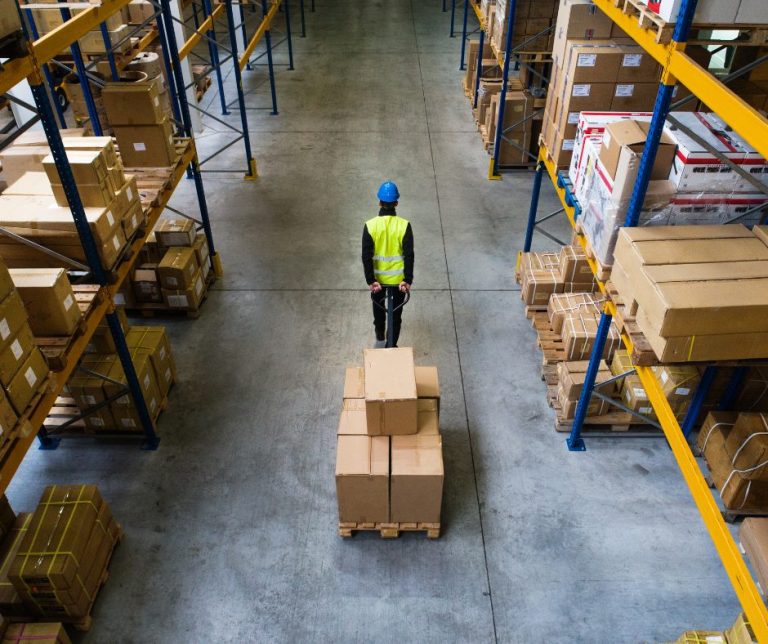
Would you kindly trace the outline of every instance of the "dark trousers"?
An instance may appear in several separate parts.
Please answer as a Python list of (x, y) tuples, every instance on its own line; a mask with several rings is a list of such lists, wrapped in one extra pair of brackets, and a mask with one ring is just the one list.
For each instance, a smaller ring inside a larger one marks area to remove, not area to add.
[[(379, 293), (371, 293), (374, 321), (374, 325), (377, 340), (386, 340), (386, 326), (387, 314), (386, 309), (387, 303), (387, 291), (385, 287)], [(396, 347), (401, 329), (401, 323), (403, 308), (399, 306), (403, 303), (406, 295), (396, 288), (394, 295), (394, 306), (397, 310), (394, 313), (394, 344)]]

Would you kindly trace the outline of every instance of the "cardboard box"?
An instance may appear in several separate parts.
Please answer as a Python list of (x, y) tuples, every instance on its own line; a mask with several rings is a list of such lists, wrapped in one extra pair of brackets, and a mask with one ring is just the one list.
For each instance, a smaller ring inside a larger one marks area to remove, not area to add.
[[(638, 157), (642, 155), (648, 132), (649, 124), (641, 121), (623, 120), (606, 125), (599, 157), (610, 177), (615, 180), (620, 166), (629, 162), (628, 157)], [(663, 136), (656, 155), (651, 175), (651, 180), (662, 180), (668, 177), (675, 152), (675, 146), (673, 140), (668, 136)]]
[(197, 233), (195, 237), (192, 247), (195, 251), (198, 264), (204, 270), (209, 263), (209, 250), (206, 237), (203, 233)]
[(51, 184), (45, 172), (37, 171), (29, 171), (23, 173), (21, 176), (11, 183), (2, 192), (3, 195), (23, 196), (52, 196), (53, 192)]
[[(21, 543), (15, 559), (11, 566), (9, 578), (17, 589), (28, 589), (31, 585), (40, 590), (66, 590), (76, 587), (81, 566), (85, 559), (86, 547), (103, 501), (95, 485), (76, 486), (50, 486), (46, 488)], [(52, 543), (58, 544), (55, 551), (49, 550)]]
[(564, 293), (560, 294), (555, 294), (550, 297), (547, 310), (550, 323), (554, 332), (560, 335), (566, 318), (572, 314), (580, 315), (585, 312), (588, 315), (596, 316), (600, 314), (602, 310), (602, 296), (596, 296), (589, 293)]
[(339, 435), (337, 439), (336, 482), (339, 516), (339, 521), (343, 523), (390, 522), (389, 476), (390, 470), (389, 452), (390, 440), (389, 436), (359, 436)]
[(11, 432), (16, 426), (18, 421), (18, 417), (13, 407), (7, 397), (5, 392), (0, 388), (0, 438), (5, 439), (11, 438)]
[(157, 223), (154, 229), (154, 233), (157, 243), (161, 246), (167, 247), (178, 246), (193, 246), (195, 242), (196, 236), (194, 222), (187, 219), (160, 219)]
[(108, 82), (102, 90), (102, 99), (109, 122), (111, 126), (162, 124), (165, 117), (159, 97), (159, 84), (155, 79), (138, 82)]
[[(99, 150), (66, 150), (67, 158), (69, 162), (74, 179), (77, 184), (98, 185), (106, 180), (108, 173), (108, 168), (103, 151)], [(62, 184), (53, 156), (49, 155), (43, 159), (42, 165), (51, 183)]]
[(758, 640), (752, 628), (746, 615), (742, 612), (731, 627), (725, 633), (727, 644), (756, 644)]
[[(0, 302), (6, 299), (14, 289), (14, 285), (7, 267), (0, 260)], [(2, 329), (2, 323), (0, 323), (0, 332)], [(1, 342), (0, 346), (2, 346)]]
[(440, 523), (444, 470), (442, 452), (442, 438), (438, 435), (419, 434), (415, 436), (393, 436), (391, 440), (391, 457), (390, 522), (413, 522)]
[(58, 623), (13, 623), (9, 625), (2, 640), (2, 644), (71, 644), (71, 641), (67, 633), (63, 624)]
[(167, 116), (161, 124), (149, 125), (114, 126), (113, 129), (124, 166), (128, 168), (135, 167), (165, 167), (173, 165), (176, 161), (177, 157), (174, 143), (173, 130)]
[[(558, 385), (558, 389), (562, 391), (564, 399), (571, 401), (578, 401), (582, 391), (589, 362), (587, 359), (582, 361), (565, 361), (557, 363)], [(601, 361), (595, 381), (598, 384), (611, 379), (613, 375), (605, 361)], [(608, 385), (600, 388), (599, 391), (605, 395), (610, 396), (614, 394), (615, 388), (612, 383)]]
[[(589, 312), (581, 312), (567, 316), (564, 320), (562, 332), (562, 338), (566, 360), (573, 361), (588, 360), (593, 348), (599, 322), (599, 317), (593, 315)], [(614, 323), (611, 323), (607, 336), (602, 358), (607, 360), (611, 360), (613, 353), (620, 345), (620, 336)]]
[(18, 415), (22, 415), (48, 375), (48, 366), (39, 349), (34, 348), (22, 365), (7, 387), (6, 392), (9, 400)]
[(199, 265), (197, 261), (197, 255), (192, 247), (171, 247), (166, 252), (157, 269), (157, 275), (163, 288), (171, 290), (185, 290), (192, 286), (196, 273), (199, 273)]
[(18, 593), (8, 577), (9, 572), (25, 534), (31, 522), (32, 513), (19, 513), (13, 524), (11, 532), (0, 543), (0, 610), (2, 615), (7, 618), (19, 618), (31, 616)]
[(436, 399), (439, 406), (440, 396), (440, 391), (438, 369), (434, 366), (415, 366), (415, 375), (417, 395), (419, 399)]
[(585, 283), (592, 283), (594, 279), (594, 275), (583, 250), (580, 246), (566, 245), (561, 249), (559, 257), (559, 272), (564, 282)]
[(368, 436), (364, 399), (354, 398), (349, 399), (344, 399), (344, 407), (341, 413), (337, 430), (337, 435), (347, 435)]
[(36, 345), (35, 340), (29, 325), (23, 324), (9, 343), (4, 348), (0, 350), (0, 382), (5, 388), (9, 385), (13, 377)]
[(664, 365), (651, 367), (662, 384), (662, 390), (674, 413), (680, 419), (684, 417), (698, 387), (700, 379), (699, 373), (695, 366), (684, 365)]
[(164, 327), (133, 326), (127, 334), (126, 339), (130, 349), (140, 349), (148, 353), (158, 386), (161, 398), (165, 398), (176, 378), (176, 369), (169, 341)]
[(522, 276), (521, 293), (521, 297), (526, 304), (531, 305), (546, 306), (552, 294), (563, 292), (563, 281), (558, 269), (556, 270), (532, 270), (524, 272)]
[(716, 433), (724, 440), (735, 423), (738, 417), (738, 413), (734, 412), (711, 411), (706, 416), (697, 437), (697, 446), (701, 453), (703, 453), (711, 437)]
[(40, 336), (68, 336), (72, 334), (80, 321), (82, 316), (66, 273), (65, 269), (10, 269), (11, 276), (29, 316), (29, 324), (34, 334)]
[(372, 349), (364, 350), (365, 388), (366, 409), (369, 433), (373, 435), (391, 435), (414, 434), (417, 430), (417, 417), (418, 411), (413, 348)]
[(707, 462), (710, 467), (710, 473), (724, 505), (728, 509), (737, 509), (742, 511), (763, 510), (768, 507), (768, 482), (743, 478), (734, 474), (734, 469), (724, 445), (724, 438), (719, 432), (712, 432), (704, 452)]
[(191, 282), (191, 284), (186, 290), (178, 290), (162, 289), (163, 299), (167, 306), (171, 308), (190, 310), (197, 310), (202, 302), (205, 292), (205, 284), (202, 278), (202, 271), (198, 270)]
[(768, 476), (768, 416), (760, 414), (741, 413), (725, 437), (725, 449), (731, 459), (733, 467), (741, 478), (767, 480)]
[(0, 303), (0, 347), (4, 348), (9, 345), (15, 336), (27, 322), (27, 312), (20, 296), (17, 291), (13, 290)]
[(131, 282), (133, 292), (138, 302), (147, 303), (158, 303), (163, 301), (161, 286), (157, 272), (157, 264), (140, 264), (134, 271)]
[[(160, 395), (155, 373), (148, 353), (140, 349), (130, 349), (133, 364), (148, 410), (154, 419), (159, 412), (162, 399)], [(119, 360), (114, 360), (108, 375), (113, 381), (120, 382), (122, 387), (108, 382), (104, 384), (105, 394), (110, 397), (123, 390), (127, 382), (122, 365)], [(115, 408), (133, 406), (133, 400), (129, 393), (112, 403), (111, 409), (115, 417)]]
[(643, 386), (638, 376), (634, 375), (630, 375), (625, 377), (621, 393), (622, 402), (628, 407), (637, 412), (650, 418), (655, 418), (655, 413)]
[(768, 518), (758, 517), (746, 517), (739, 527), (739, 537), (741, 544), (762, 588), (768, 588)]

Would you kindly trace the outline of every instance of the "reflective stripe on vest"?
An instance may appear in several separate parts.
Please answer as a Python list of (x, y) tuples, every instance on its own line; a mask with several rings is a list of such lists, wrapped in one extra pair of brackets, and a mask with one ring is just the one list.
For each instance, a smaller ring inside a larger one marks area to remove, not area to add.
[(374, 242), (374, 277), (379, 283), (387, 285), (396, 285), (404, 280), (404, 274), (405, 264), (402, 245), (403, 239), (408, 226), (408, 221), (402, 217), (385, 215), (376, 217), (366, 222), (366, 227)]

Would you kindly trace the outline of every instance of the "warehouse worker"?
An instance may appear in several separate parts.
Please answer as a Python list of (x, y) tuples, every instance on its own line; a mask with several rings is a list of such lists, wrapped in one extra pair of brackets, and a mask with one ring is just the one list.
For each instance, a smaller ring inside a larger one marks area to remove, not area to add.
[(380, 208), (378, 216), (365, 222), (362, 240), (362, 259), (366, 282), (370, 289), (373, 302), (374, 323), (376, 338), (376, 348), (383, 348), (386, 344), (386, 314), (385, 310), (386, 292), (383, 287), (398, 286), (394, 298), (394, 346), (397, 346), (401, 327), (402, 309), (401, 305), (413, 282), (414, 256), (414, 242), (411, 224), (405, 219), (397, 216), (396, 211), (400, 195), (396, 184), (387, 180), (380, 187), (377, 194)]

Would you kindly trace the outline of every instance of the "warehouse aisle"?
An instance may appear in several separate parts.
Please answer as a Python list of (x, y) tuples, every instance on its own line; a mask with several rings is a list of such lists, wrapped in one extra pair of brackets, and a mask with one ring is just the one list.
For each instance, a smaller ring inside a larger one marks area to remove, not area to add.
[[(15, 508), (29, 510), (45, 483), (98, 482), (125, 530), (87, 642), (413, 641), (434, 642), (630, 642), (671, 640), (686, 628), (723, 628), (740, 610), (686, 488), (663, 441), (652, 439), (590, 440), (585, 454), (568, 454), (547, 407), (533, 332), (525, 320), (512, 272), (530, 197), (530, 174), (509, 175), (501, 182), (486, 181), (487, 163), (456, 70), (460, 41), (447, 38), (448, 18), (434, 1), (317, 0), (317, 13), (308, 15), (308, 38), (295, 40), (297, 70), (278, 72), (279, 117), (255, 109), (249, 116), (261, 180), (246, 183), (237, 175), (208, 175), (206, 182), (214, 233), (227, 276), (216, 285), (198, 321), (169, 321), (180, 377), (160, 426), (162, 444), (156, 453), (141, 453), (134, 446), (67, 442), (57, 452), (31, 452), (8, 493)], [(387, 177), (399, 182), (403, 215), (412, 220), (416, 239), (416, 279), (401, 345), (414, 345), (418, 363), (439, 365), (446, 472), (443, 537), (435, 543), (411, 533), (392, 543), (367, 533), (343, 542), (335, 532), (334, 444), (345, 365), (356, 364), (373, 337), (359, 257), (361, 223), (376, 212), (375, 189)], [(243, 165), (239, 147), (221, 155), (222, 167)], [(203, 152), (229, 135), (207, 133), (198, 144)], [(254, 107), (268, 104), (264, 84), (248, 96)], [(189, 184), (174, 199), (179, 208), (194, 202)], [(264, 78), (261, 70), (245, 75), (246, 88), (255, 89)], [(556, 210), (554, 196), (546, 193), (541, 213)], [(563, 225), (550, 229), (566, 237)]]

